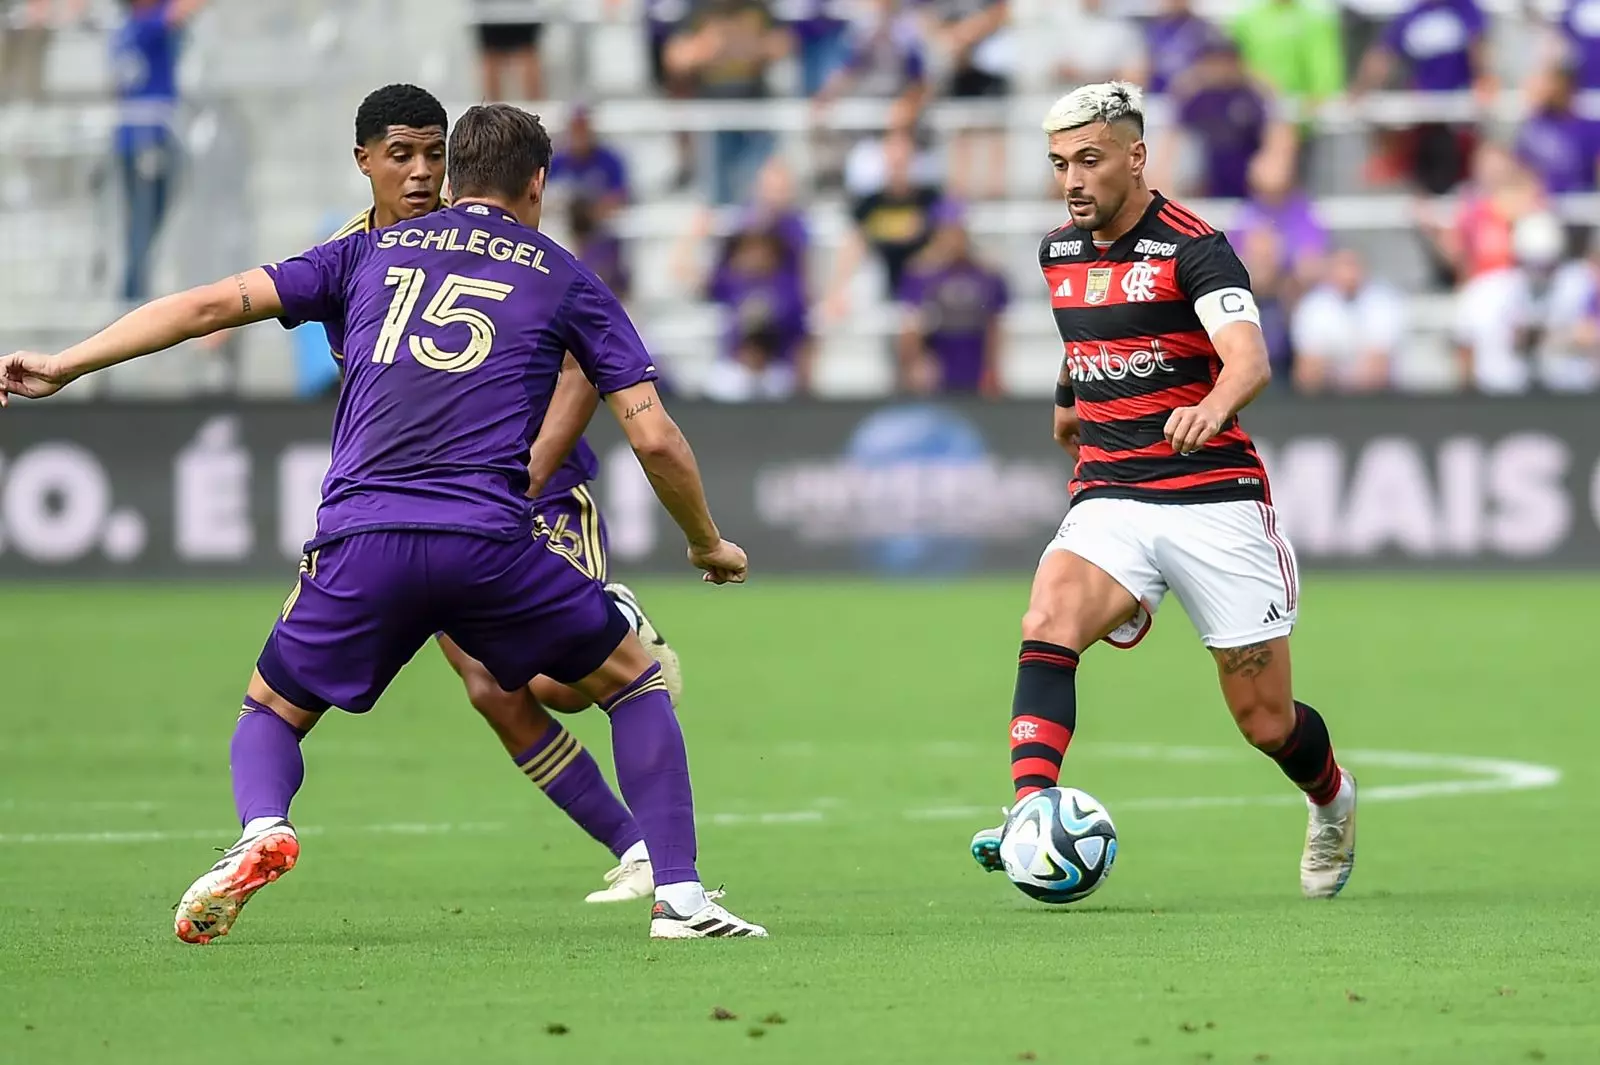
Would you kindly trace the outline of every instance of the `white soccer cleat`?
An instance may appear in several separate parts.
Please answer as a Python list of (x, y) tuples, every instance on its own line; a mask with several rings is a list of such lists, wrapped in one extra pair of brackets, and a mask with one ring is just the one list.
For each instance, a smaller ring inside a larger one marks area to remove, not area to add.
[(1000, 847), (1010, 815), (1010, 809), (1002, 806), (1001, 811), (1003, 819), (999, 826), (981, 830), (974, 835), (971, 842), (971, 854), (979, 866), (987, 872), (1001, 871), (1004, 867), (1000, 854)]
[(622, 862), (603, 875), (608, 887), (587, 894), (585, 901), (589, 903), (604, 903), (632, 901), (651, 897), (654, 892), (653, 870), (650, 861), (646, 858)]
[(635, 631), (648, 653), (659, 663), (671, 699), (675, 707), (680, 702), (683, 686), (681, 668), (678, 656), (646, 615), (635, 594), (628, 586), (616, 582), (603, 585), (606, 594), (621, 606), (625, 615), (635, 620)]
[(241, 837), (208, 872), (194, 882), (178, 904), (175, 921), (175, 933), (181, 941), (203, 945), (228, 933), (242, 908), (259, 889), (278, 879), (295, 865), (299, 854), (298, 840), (292, 824), (286, 819), (280, 819)]
[(1305, 846), (1300, 867), (1302, 891), (1307, 898), (1331, 898), (1339, 894), (1351, 875), (1355, 861), (1356, 815), (1357, 799), (1355, 777), (1341, 768), (1341, 784), (1333, 802), (1324, 807), (1309, 803), (1309, 820)]
[(666, 901), (656, 900), (651, 914), (650, 935), (651, 939), (680, 939), (754, 937), (768, 937), (766, 928), (735, 916), (712, 899), (722, 893), (708, 893), (706, 905), (688, 916), (678, 915)]

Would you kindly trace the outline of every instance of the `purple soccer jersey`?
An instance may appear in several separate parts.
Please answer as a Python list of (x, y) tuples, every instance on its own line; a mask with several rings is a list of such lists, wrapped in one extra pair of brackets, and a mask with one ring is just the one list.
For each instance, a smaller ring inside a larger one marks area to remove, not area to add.
[(601, 393), (616, 391), (658, 376), (642, 342), (613, 293), (558, 244), (496, 208), (473, 204), (454, 206), (380, 231), (355, 233), (268, 268), (290, 321), (344, 321), (345, 379), (334, 420), (333, 453), (311, 549), (362, 530), (441, 529), (510, 541), (531, 534), (525, 456), (546, 412), (565, 352), (570, 351)]
[(1470, 50), (1486, 33), (1488, 22), (1475, 0), (1419, 0), (1409, 10), (1395, 18), (1385, 29), (1382, 38), (1384, 46), (1404, 61), (1410, 70), (1410, 88), (1423, 91), (1454, 91), (1470, 88), (1473, 78)]
[[(544, 494), (559, 494), (595, 479), (599, 471), (599, 460), (586, 440), (581, 436), (561, 465), (551, 476), (542, 490)], [(346, 341), (346, 327), (343, 313), (338, 313), (321, 322), (332, 355), (342, 366)], [(374, 228), (374, 212), (369, 209), (346, 223), (331, 239), (337, 240), (359, 233), (371, 232)], [(596, 265), (585, 263), (598, 275), (606, 279), (605, 271)]]
[(577, 196), (591, 200), (600, 200), (613, 195), (627, 197), (628, 187), (625, 164), (619, 155), (603, 145), (595, 145), (592, 151), (586, 155), (565, 151), (554, 154), (551, 164), (549, 179), (552, 184), (570, 187)]
[(934, 268), (920, 268), (914, 263), (903, 278), (898, 298), (902, 304), (917, 314), (926, 348), (941, 366), (941, 387), (947, 391), (977, 391), (981, 383), (989, 325), (1005, 310), (1009, 293), (1003, 276), (979, 263), (965, 260)]
[(1540, 112), (1527, 117), (1518, 133), (1515, 146), (1518, 156), (1541, 177), (1547, 190), (1553, 193), (1588, 192), (1596, 189), (1597, 164), (1600, 160), (1600, 123), (1570, 113)]

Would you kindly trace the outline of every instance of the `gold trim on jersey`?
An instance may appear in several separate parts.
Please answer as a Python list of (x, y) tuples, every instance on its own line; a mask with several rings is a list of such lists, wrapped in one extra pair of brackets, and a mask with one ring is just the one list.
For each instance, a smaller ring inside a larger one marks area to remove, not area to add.
[(608, 562), (602, 537), (598, 508), (587, 485), (578, 485), (571, 492), (579, 506), (580, 530), (584, 539), (586, 555), (589, 561), (588, 571), (595, 580), (604, 582), (607, 576)]
[(600, 528), (599, 512), (586, 486), (580, 485), (571, 490), (570, 494), (578, 506), (578, 525), (576, 529), (570, 526), (568, 514), (560, 514), (552, 524), (541, 513), (534, 516), (534, 538), (545, 540), (547, 549), (563, 558), (591, 580), (605, 582), (608, 569)]
[(287, 622), (302, 592), (303, 584), (306, 579), (315, 579), (320, 548), (302, 557), (299, 569), (294, 586), (283, 604), (280, 616), (282, 621)]

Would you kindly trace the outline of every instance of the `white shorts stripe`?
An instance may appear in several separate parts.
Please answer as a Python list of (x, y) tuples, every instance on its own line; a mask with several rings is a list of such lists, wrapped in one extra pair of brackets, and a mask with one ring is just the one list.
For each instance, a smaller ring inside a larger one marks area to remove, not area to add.
[(1262, 514), (1264, 531), (1277, 553), (1284, 580), (1287, 610), (1293, 613), (1297, 608), (1298, 586), (1296, 569), (1291, 551), (1278, 531), (1275, 509), (1265, 503), (1259, 504)]

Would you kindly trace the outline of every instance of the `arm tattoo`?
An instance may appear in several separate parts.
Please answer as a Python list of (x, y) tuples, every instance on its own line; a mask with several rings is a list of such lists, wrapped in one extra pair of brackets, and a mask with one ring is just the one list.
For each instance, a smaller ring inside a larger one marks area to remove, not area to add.
[(1242, 647), (1223, 649), (1221, 653), (1221, 667), (1224, 674), (1229, 676), (1238, 675), (1248, 678), (1258, 676), (1268, 668), (1274, 658), (1270, 643), (1258, 643)]
[(249, 313), (252, 311), (252, 302), (248, 290), (245, 275), (241, 273), (235, 275), (234, 279), (238, 287), (243, 313)]
[(624, 414), (624, 420), (632, 420), (638, 415), (643, 413), (655, 407), (655, 403), (653, 398), (647, 398), (631, 407), (627, 408)]

